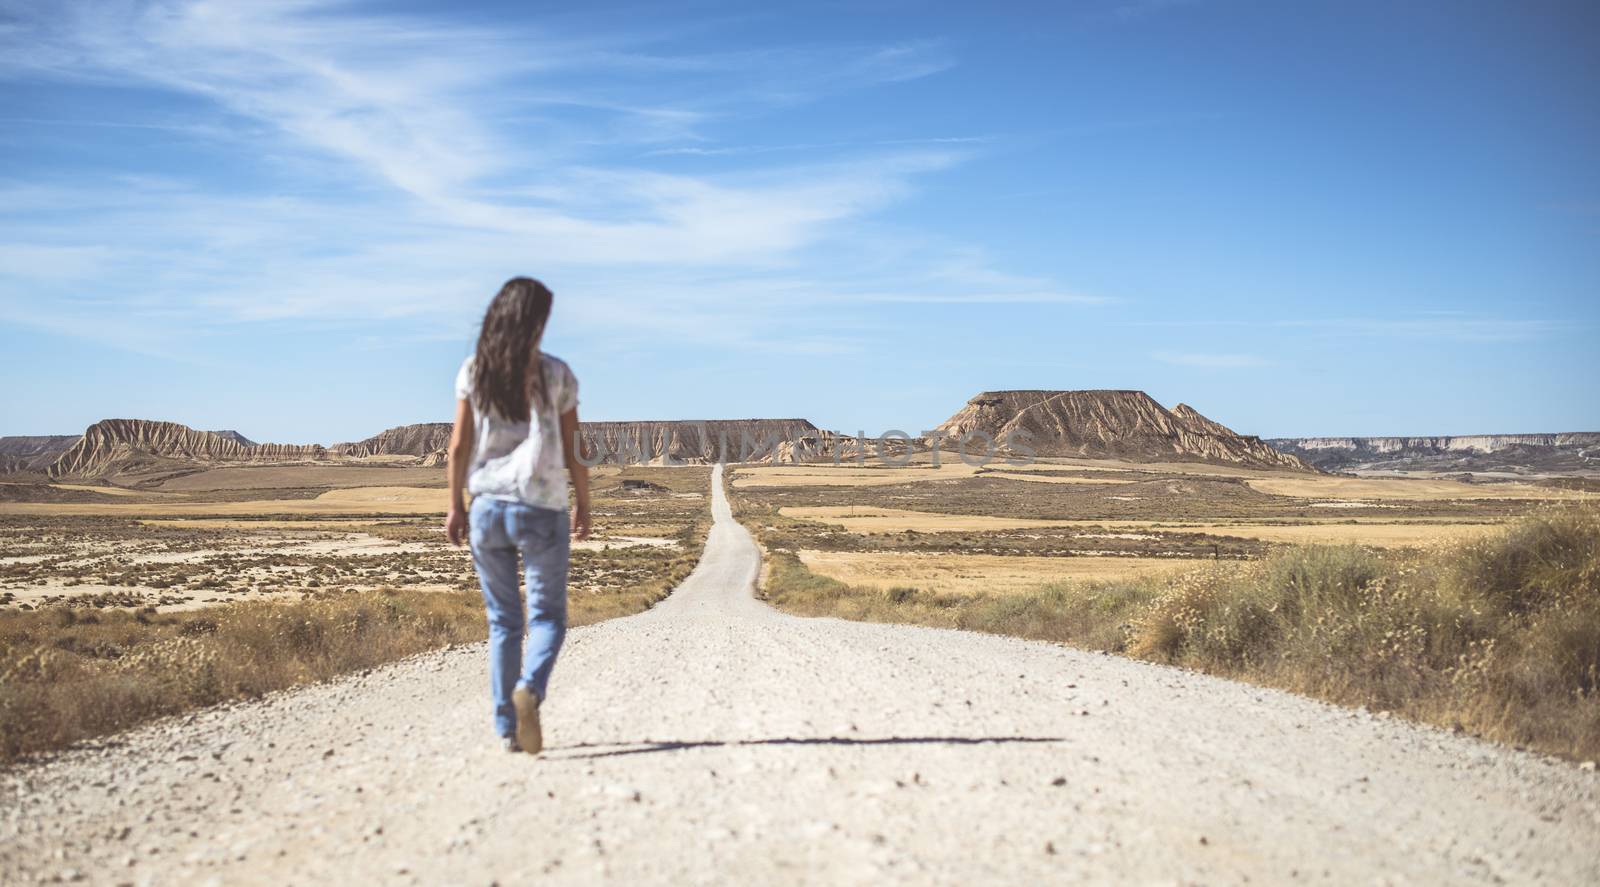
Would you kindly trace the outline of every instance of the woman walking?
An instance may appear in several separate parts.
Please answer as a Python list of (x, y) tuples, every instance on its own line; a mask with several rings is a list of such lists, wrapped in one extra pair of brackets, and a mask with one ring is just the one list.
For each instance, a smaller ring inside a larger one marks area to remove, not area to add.
[[(540, 343), (552, 305), (552, 292), (535, 279), (517, 277), (503, 285), (486, 312), (474, 355), (462, 364), (455, 383), (457, 405), (449, 455), (450, 508), (446, 523), (447, 538), (456, 546), (468, 537), (486, 606), (490, 637), (489, 662), (494, 725), (507, 750), (538, 754), (543, 745), (539, 711), (566, 628), (569, 534), (587, 539), (590, 521), (587, 467), (578, 459), (577, 381), (565, 362), (541, 351)], [(526, 578), (526, 622), (518, 575), (518, 555)], [(572, 516), (568, 518), (568, 475), (575, 492)], [(464, 491), (472, 495), (470, 514), (465, 508)]]

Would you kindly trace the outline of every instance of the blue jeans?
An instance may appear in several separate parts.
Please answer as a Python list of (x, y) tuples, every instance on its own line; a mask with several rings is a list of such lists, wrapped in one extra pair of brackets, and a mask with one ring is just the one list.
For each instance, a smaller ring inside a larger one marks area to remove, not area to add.
[[(524, 685), (543, 701), (551, 671), (565, 635), (567, 618), (567, 582), (570, 550), (569, 515), (564, 511), (481, 497), (473, 500), (469, 513), (470, 547), (485, 601), (489, 630), (489, 665), (495, 729), (502, 737), (514, 735), (516, 722), (511, 695), (518, 684)], [(523, 560), (527, 589), (526, 630), (524, 624), (523, 598), (519, 593), (518, 554)]]

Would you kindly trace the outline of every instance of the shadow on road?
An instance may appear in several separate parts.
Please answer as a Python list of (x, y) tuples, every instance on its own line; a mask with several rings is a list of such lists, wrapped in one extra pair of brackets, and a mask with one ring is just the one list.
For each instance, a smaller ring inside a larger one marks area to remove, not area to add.
[(573, 760), (709, 748), (775, 746), (882, 746), (905, 745), (973, 745), (1066, 742), (1064, 737), (999, 736), (995, 737), (918, 736), (911, 737), (856, 738), (840, 737), (792, 737), (752, 740), (646, 741), (617, 747), (613, 744), (592, 744), (584, 743), (545, 749), (544, 759)]

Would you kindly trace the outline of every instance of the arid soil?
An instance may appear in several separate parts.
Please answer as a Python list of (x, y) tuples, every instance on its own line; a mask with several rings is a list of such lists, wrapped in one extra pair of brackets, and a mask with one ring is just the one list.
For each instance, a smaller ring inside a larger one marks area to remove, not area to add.
[(1039, 557), (1011, 555), (917, 553), (913, 554), (804, 550), (798, 554), (805, 566), (814, 572), (857, 587), (887, 589), (902, 588), (937, 588), (942, 591), (1002, 594), (1017, 591), (1029, 592), (1046, 583), (1100, 581), (1169, 572), (1193, 567), (1209, 561), (1182, 557), (1152, 558), (1109, 556)]
[(349, 679), (163, 723), (0, 774), (0, 880), (159, 883), (511, 883), (524, 881), (651, 883), (1053, 883), (1077, 880), (1174, 883), (1593, 883), (1600, 878), (1600, 780), (1575, 766), (1286, 694), (1146, 664), (996, 636), (781, 616), (750, 597), (759, 557), (749, 534), (734, 522), (719, 489), (703, 563), (678, 592), (648, 613), (573, 631), (544, 712), (548, 752), (537, 758), (500, 752), (487, 731), (484, 650), (475, 645), (420, 657)]
[(1257, 561), (1297, 544), (1356, 545), (1405, 557), (1493, 535), (1520, 516), (1548, 509), (1583, 508), (1596, 494), (1521, 483), (1475, 484), (1446, 479), (1360, 478), (1194, 462), (1133, 462), (1078, 458), (1041, 458), (1021, 467), (998, 461), (978, 468), (947, 456), (937, 468), (922, 454), (909, 466), (865, 465), (735, 466), (731, 486), (742, 517), (770, 549), (793, 552), (810, 572), (858, 588), (906, 593), (1015, 596), (1068, 584), (1083, 594), (1099, 583), (1188, 571), (1216, 561)]
[[(239, 465), (178, 476), (154, 490), (71, 484), (10, 485), (14, 500), (0, 499), (0, 609), (42, 606), (194, 608), (240, 600), (289, 597), (384, 587), (434, 590), (477, 587), (469, 562), (444, 540), (441, 517), (447, 504), (441, 468), (314, 465), (252, 467)], [(705, 525), (707, 467), (678, 468), (606, 468), (595, 472), (595, 538), (576, 546), (571, 580), (574, 594), (662, 583), (673, 562), (696, 549)], [(384, 481), (427, 485), (387, 486)]]

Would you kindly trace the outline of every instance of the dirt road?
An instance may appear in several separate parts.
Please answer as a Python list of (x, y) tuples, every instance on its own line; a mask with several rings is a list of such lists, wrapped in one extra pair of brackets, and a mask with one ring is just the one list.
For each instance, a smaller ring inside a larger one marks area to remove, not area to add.
[(759, 556), (748, 534), (732, 520), (718, 482), (705, 560), (680, 590), (650, 613), (573, 631), (544, 711), (549, 749), (541, 759), (500, 752), (489, 731), (483, 647), (434, 653), (348, 679), (163, 723), (0, 775), (0, 883), (58, 879), (113, 883), (448, 883), (591, 882), (606, 875), (620, 883), (1056, 883), (1082, 879), (1146, 882), (1595, 883), (1600, 880), (1600, 778), (1577, 767), (1272, 691), (1051, 645), (956, 632), (784, 617), (750, 598)]

